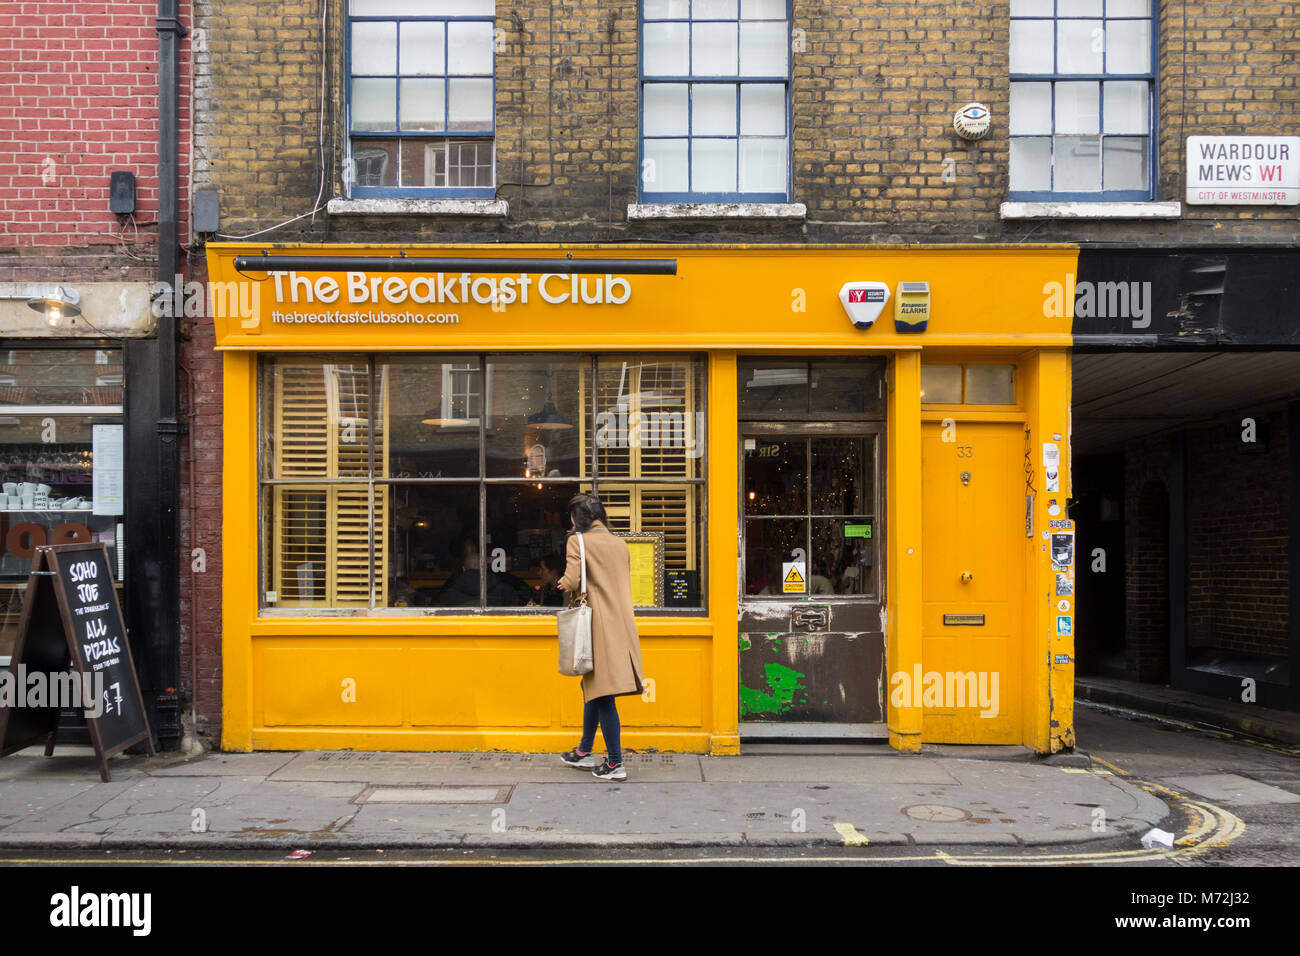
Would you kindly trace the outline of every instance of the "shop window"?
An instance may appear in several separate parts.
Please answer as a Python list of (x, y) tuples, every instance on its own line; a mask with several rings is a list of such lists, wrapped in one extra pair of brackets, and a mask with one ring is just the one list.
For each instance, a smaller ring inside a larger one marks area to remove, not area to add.
[(740, 384), (740, 413), (742, 419), (819, 420), (830, 418), (883, 418), (885, 400), (883, 362), (873, 359), (851, 361), (835, 360), (807, 361), (792, 359), (746, 363), (742, 368)]
[(0, 384), (0, 523), (0, 663), (11, 654), (21, 613), (23, 594), (36, 546), (102, 540), (107, 546), (110, 566), (120, 585), (124, 566), (123, 508), (125, 489), (122, 388), (122, 352), (116, 349), (10, 349)]
[(495, 115), (494, 48), (495, 2), (488, 0), (349, 0), (348, 51), (349, 182), (354, 197), (413, 196), (492, 197), (495, 190)]
[(619, 358), (553, 355), (283, 357), (265, 360), (262, 377), (261, 449), (264, 609), (288, 609), (293, 613), (352, 608), (369, 613), (393, 613), (396, 608), (502, 611), (555, 606), (561, 596), (550, 586), (565, 557), (568, 500), (579, 491), (595, 491), (606, 505), (613, 531), (644, 534), (643, 562), (634, 571), (657, 607), (700, 607), (703, 497), (703, 363), (678, 356)]
[(879, 360), (789, 360), (742, 362), (739, 375), (742, 454), (741, 510), (743, 523), (744, 595), (747, 600), (835, 597), (874, 599), (879, 597), (879, 461), (884, 419), (884, 364)]
[(1024, 201), (1045, 200), (1144, 201), (1153, 198), (1154, 134), (1154, 24), (1150, 0), (1012, 0), (1010, 35), (1010, 198)]
[(641, 160), (640, 193), (643, 201), (672, 202), (732, 201), (785, 202), (790, 196), (790, 141), (789, 118), (790, 36), (787, 0), (643, 0), (641, 24)]
[(923, 365), (921, 379), (921, 400), (923, 405), (956, 405), (961, 404), (1010, 405), (1015, 403), (1015, 365), (977, 364), (955, 365)]

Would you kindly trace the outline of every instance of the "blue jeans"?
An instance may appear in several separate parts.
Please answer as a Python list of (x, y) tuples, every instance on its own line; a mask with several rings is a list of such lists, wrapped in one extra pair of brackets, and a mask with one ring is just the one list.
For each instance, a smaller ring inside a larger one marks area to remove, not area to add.
[(583, 735), (577, 750), (589, 753), (592, 749), (598, 724), (603, 735), (610, 765), (617, 765), (621, 763), (620, 724), (616, 706), (616, 698), (611, 695), (597, 698), (585, 703), (583, 719)]

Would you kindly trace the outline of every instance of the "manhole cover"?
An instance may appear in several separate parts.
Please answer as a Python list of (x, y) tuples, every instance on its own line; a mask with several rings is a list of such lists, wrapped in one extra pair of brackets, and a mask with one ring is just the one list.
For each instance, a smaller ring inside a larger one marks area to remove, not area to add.
[(958, 807), (934, 804), (918, 804), (904, 807), (901, 812), (913, 819), (928, 822), (958, 822), (970, 819), (970, 812)]
[(355, 804), (466, 804), (505, 803), (509, 800), (513, 786), (492, 787), (455, 786), (439, 787), (397, 786), (369, 786), (350, 801)]

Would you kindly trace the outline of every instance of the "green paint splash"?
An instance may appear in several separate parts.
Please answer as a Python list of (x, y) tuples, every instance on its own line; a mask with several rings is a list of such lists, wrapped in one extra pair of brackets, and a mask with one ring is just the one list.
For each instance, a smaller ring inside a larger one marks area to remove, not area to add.
[(806, 675), (775, 662), (764, 665), (770, 694), (762, 691), (741, 686), (740, 691), (741, 717), (765, 713), (780, 714), (791, 708), (796, 691), (806, 690), (800, 681)]
[(749, 639), (746, 635), (742, 634), (739, 637), (739, 646), (740, 650), (747, 650), (751, 648), (751, 643)]

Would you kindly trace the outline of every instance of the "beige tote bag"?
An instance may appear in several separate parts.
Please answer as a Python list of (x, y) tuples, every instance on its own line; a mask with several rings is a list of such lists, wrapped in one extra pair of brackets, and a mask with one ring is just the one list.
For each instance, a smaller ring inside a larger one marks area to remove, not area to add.
[(594, 667), (592, 649), (592, 609), (587, 603), (587, 592), (585, 568), (585, 546), (580, 532), (577, 536), (579, 542), (581, 559), (581, 583), (576, 605), (558, 611), (557, 616), (559, 643), (558, 672), (566, 676), (580, 676), (592, 671)]

